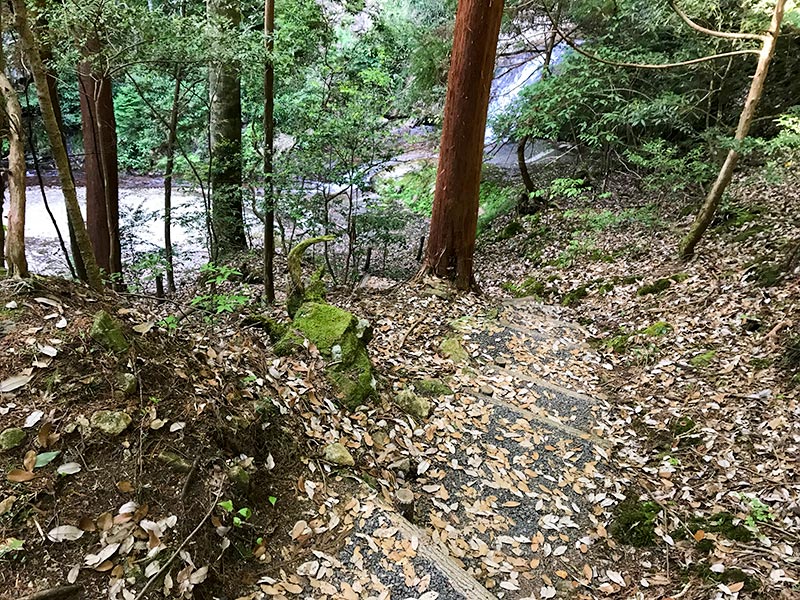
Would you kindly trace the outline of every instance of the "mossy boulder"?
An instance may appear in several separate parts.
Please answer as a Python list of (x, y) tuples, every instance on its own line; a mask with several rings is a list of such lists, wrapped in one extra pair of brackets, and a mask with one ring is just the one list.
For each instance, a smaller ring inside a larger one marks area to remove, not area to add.
[(323, 457), (326, 461), (339, 466), (355, 466), (355, 461), (351, 454), (343, 444), (337, 442), (328, 445), (324, 450)]
[(0, 451), (6, 451), (20, 446), (24, 441), (26, 437), (26, 433), (23, 429), (15, 427), (4, 429), (0, 434)]
[[(332, 305), (320, 302), (307, 302), (298, 309), (293, 322), (293, 328), (314, 344), (322, 355), (330, 361), (326, 374), (339, 390), (341, 403), (351, 410), (363, 404), (374, 395), (376, 383), (373, 368), (367, 353), (366, 347), (372, 336), (372, 331), (367, 321), (358, 318), (351, 313)], [(290, 332), (279, 342), (279, 346), (293, 343), (291, 336), (295, 336), (296, 343), (297, 334)]]
[(90, 422), (92, 427), (112, 436), (118, 435), (124, 431), (132, 422), (131, 416), (122, 411), (98, 410), (91, 415)]
[(450, 337), (442, 341), (439, 348), (440, 354), (456, 363), (466, 362), (468, 360), (469, 356), (459, 339), (455, 337)]
[(129, 350), (129, 344), (125, 336), (119, 323), (105, 310), (101, 310), (95, 314), (92, 326), (90, 330), (90, 336), (96, 341), (115, 353), (121, 353)]
[(429, 400), (415, 393), (412, 389), (406, 388), (399, 393), (395, 398), (394, 402), (402, 411), (409, 415), (418, 419), (425, 419), (430, 415), (431, 409), (431, 404)]

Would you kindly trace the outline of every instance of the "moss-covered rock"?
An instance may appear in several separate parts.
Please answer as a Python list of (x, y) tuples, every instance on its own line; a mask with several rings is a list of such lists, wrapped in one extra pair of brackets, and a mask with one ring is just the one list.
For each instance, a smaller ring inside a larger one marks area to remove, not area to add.
[(644, 296), (646, 295), (657, 294), (666, 290), (672, 285), (673, 281), (667, 278), (658, 279), (651, 283), (641, 286), (637, 291), (637, 296)]
[(564, 295), (562, 299), (561, 304), (565, 306), (572, 307), (576, 305), (584, 298), (588, 295), (588, 291), (586, 286), (579, 286), (579, 287), (571, 291)]
[(129, 350), (129, 344), (119, 324), (108, 312), (101, 310), (95, 314), (92, 326), (90, 330), (90, 336), (96, 341), (114, 352), (121, 353)]
[(415, 393), (413, 390), (406, 388), (396, 396), (394, 401), (397, 406), (407, 414), (418, 419), (425, 419), (430, 415), (431, 409), (431, 404), (429, 400)]
[(24, 441), (26, 437), (26, 433), (23, 429), (15, 427), (4, 429), (0, 434), (0, 451), (6, 451), (20, 446)]
[(449, 386), (439, 379), (424, 379), (413, 383), (414, 390), (420, 395), (430, 397), (436, 397), (448, 395), (452, 395), (454, 392)]
[(657, 321), (649, 326), (645, 329), (643, 331), (644, 334), (651, 337), (658, 337), (666, 335), (672, 331), (672, 326), (668, 323), (664, 321)]
[(326, 461), (339, 466), (355, 466), (355, 461), (351, 454), (343, 444), (337, 442), (328, 445), (324, 450), (323, 457)]
[[(372, 331), (367, 321), (358, 318), (351, 313), (332, 305), (320, 302), (307, 302), (298, 309), (292, 327), (314, 344), (322, 355), (330, 361), (327, 371), (328, 378), (338, 387), (341, 403), (351, 410), (363, 404), (374, 395), (376, 384), (373, 368), (365, 347), (372, 338)], [(286, 348), (297, 341), (297, 334), (290, 332), (277, 345)]]
[(118, 435), (124, 431), (132, 422), (131, 416), (122, 411), (98, 410), (93, 413), (90, 419), (91, 426), (109, 435)]
[(525, 232), (525, 229), (519, 221), (514, 220), (510, 222), (500, 231), (498, 236), (498, 240), (506, 240)]
[(138, 382), (136, 376), (131, 373), (121, 372), (116, 374), (116, 388), (126, 397), (132, 396), (138, 391)]
[(456, 364), (468, 361), (469, 356), (458, 338), (454, 337), (449, 337), (442, 341), (439, 348), (440, 353), (445, 357), (450, 359)]

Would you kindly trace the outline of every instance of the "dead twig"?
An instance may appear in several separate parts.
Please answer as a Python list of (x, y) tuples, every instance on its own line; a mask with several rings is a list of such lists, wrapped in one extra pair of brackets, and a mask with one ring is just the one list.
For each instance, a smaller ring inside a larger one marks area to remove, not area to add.
[(191, 482), (199, 464), (200, 460), (200, 456), (195, 458), (195, 459), (187, 475), (181, 491), (180, 498), (181, 504), (185, 501)]
[(210, 517), (217, 505), (221, 497), (223, 486), (220, 485), (215, 497), (209, 508), (204, 516), (194, 529), (184, 540), (164, 564), (148, 581), (136, 597), (135, 600), (142, 600), (146, 595), (152, 584), (165, 574), (174, 560), (188, 543), (197, 533)]
[(402, 349), (406, 342), (408, 337), (418, 325), (424, 321), (427, 314), (423, 313), (420, 317), (415, 320), (412, 324), (405, 332), (401, 339), (397, 349), (398, 351)]
[(71, 596), (75, 595), (83, 591), (83, 586), (75, 584), (77, 585), (62, 586), (40, 591), (20, 598), (17, 600), (49, 600)]

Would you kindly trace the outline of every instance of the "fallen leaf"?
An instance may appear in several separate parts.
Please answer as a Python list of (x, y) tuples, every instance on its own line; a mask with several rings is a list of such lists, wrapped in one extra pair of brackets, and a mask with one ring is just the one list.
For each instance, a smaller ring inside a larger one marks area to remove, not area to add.
[(7, 478), (9, 481), (17, 483), (30, 481), (37, 477), (34, 473), (30, 471), (25, 471), (18, 469), (13, 469), (8, 473)]
[(80, 529), (71, 525), (64, 525), (55, 528), (48, 532), (47, 536), (51, 541), (55, 542), (72, 541), (80, 539), (85, 532)]
[(8, 378), (0, 382), (0, 393), (5, 393), (13, 391), (26, 385), (33, 379), (33, 375), (29, 373), (27, 375), (24, 372)]
[(75, 474), (81, 471), (81, 465), (76, 462), (70, 462), (60, 465), (57, 469), (57, 473), (61, 475), (68, 475)]

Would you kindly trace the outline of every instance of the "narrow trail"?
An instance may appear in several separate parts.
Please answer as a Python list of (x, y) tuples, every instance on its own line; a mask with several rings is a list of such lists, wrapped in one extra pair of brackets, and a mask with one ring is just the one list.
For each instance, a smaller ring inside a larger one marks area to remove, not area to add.
[[(428, 421), (419, 423), (405, 446), (416, 450), (400, 473), (396, 486), (410, 488), (415, 498), (412, 514), (403, 516), (389, 493), (381, 495), (364, 484), (350, 500), (332, 497), (326, 502), (342, 516), (344, 531), (338, 553), (314, 549), (313, 525), (307, 532), (313, 555), (288, 580), (315, 598), (390, 598), (432, 600), (510, 598), (594, 597), (597, 591), (614, 592), (620, 557), (606, 531), (604, 509), (620, 500), (623, 483), (611, 465), (612, 440), (607, 439), (598, 415), (609, 408), (591, 373), (602, 368), (579, 326), (561, 321), (553, 310), (529, 299), (504, 304), (496, 315), (484, 318), (464, 318), (454, 323), (455, 336), (467, 354), (451, 383), (455, 394), (439, 398)], [(262, 587), (270, 596), (282, 596), (285, 583)]]

